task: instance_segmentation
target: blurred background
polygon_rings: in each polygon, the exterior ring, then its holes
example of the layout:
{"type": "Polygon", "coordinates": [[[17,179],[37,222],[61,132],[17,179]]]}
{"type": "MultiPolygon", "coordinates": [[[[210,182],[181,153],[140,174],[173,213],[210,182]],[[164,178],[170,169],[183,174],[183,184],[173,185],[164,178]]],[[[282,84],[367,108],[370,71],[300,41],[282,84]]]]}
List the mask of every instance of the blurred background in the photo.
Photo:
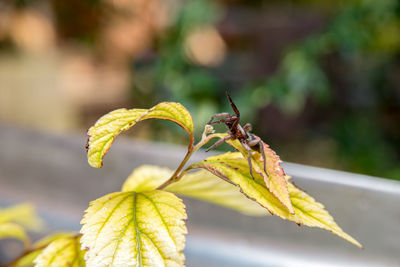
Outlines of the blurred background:
{"type": "MultiPolygon", "coordinates": [[[[400,0],[303,1],[226,0],[0,0],[0,123],[54,132],[83,132],[106,112],[121,107],[149,108],[161,101],[179,101],[192,112],[198,138],[206,122],[215,112],[232,111],[224,94],[229,91],[242,114],[242,123],[251,122],[255,133],[272,146],[284,161],[343,170],[400,180],[400,0]]],[[[187,144],[185,133],[176,126],[166,127],[164,122],[150,121],[138,125],[129,134],[139,138],[187,144]]]]}

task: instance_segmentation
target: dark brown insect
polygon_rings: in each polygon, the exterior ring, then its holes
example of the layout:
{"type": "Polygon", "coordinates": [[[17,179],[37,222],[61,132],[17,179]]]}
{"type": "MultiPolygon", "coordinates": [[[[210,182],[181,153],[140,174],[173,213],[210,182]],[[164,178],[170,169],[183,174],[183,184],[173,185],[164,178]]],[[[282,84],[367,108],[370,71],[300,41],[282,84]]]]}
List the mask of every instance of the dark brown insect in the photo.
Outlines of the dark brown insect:
{"type": "Polygon", "coordinates": [[[213,115],[207,124],[209,125],[219,123],[224,123],[228,128],[228,133],[229,135],[224,138],[219,140],[206,150],[206,152],[220,145],[228,140],[238,140],[244,148],[249,152],[247,157],[251,176],[254,178],[252,170],[252,166],[251,157],[252,151],[256,151],[261,153],[263,159],[264,169],[265,172],[268,176],[268,172],[266,170],[266,159],[264,150],[262,140],[250,133],[252,129],[252,127],[250,123],[245,124],[243,127],[239,124],[240,118],[240,112],[236,106],[233,102],[228,92],[226,92],[228,99],[233,110],[236,115],[232,115],[229,113],[221,113],[213,115]],[[217,118],[221,118],[218,120],[212,121],[217,118]]]}

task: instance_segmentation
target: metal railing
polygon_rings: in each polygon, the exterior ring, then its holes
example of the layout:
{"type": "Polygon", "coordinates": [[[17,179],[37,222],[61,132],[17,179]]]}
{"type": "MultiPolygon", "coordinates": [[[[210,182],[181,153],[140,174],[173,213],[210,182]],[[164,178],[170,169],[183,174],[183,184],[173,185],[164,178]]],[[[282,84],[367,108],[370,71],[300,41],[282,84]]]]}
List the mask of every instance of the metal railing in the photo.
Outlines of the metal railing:
{"type": "MultiPolygon", "coordinates": [[[[365,249],[361,250],[341,239],[317,228],[299,227],[295,223],[286,222],[275,216],[257,217],[248,217],[233,211],[195,200],[185,199],[189,216],[188,227],[189,231],[186,250],[187,266],[400,266],[400,182],[289,163],[285,163],[284,167],[287,173],[293,176],[294,182],[324,204],[340,226],[364,245],[365,249]]],[[[106,158],[104,166],[101,170],[90,168],[86,161],[85,136],[59,136],[35,132],[12,127],[0,126],[0,204],[9,204],[29,201],[35,204],[49,225],[48,231],[79,229],[79,221],[89,202],[107,193],[119,190],[124,180],[135,167],[144,164],[154,164],[174,168],[185,153],[185,149],[177,146],[134,140],[118,137],[106,158]]],[[[203,159],[207,154],[201,151],[194,156],[193,160],[203,159]]]]}

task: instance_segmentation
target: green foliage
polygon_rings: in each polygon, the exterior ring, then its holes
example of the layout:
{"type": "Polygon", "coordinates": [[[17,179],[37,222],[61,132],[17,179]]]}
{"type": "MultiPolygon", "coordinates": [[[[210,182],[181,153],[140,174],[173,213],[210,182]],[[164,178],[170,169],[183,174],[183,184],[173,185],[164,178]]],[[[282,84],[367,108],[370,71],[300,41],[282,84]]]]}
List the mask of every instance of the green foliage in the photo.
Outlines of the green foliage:
{"type": "MultiPolygon", "coordinates": [[[[262,93],[268,102],[260,102],[256,104],[265,106],[271,102],[280,104],[281,109],[297,113],[303,109],[307,97],[311,96],[318,102],[325,102],[331,98],[332,85],[328,78],[328,73],[321,63],[323,58],[338,52],[339,59],[348,66],[349,76],[359,76],[359,71],[363,70],[371,73],[376,73],[396,55],[400,49],[399,27],[400,23],[400,17],[398,13],[399,5],[398,1],[394,0],[371,1],[367,0],[350,1],[339,8],[337,13],[323,30],[306,38],[302,41],[292,46],[287,50],[275,75],[266,79],[251,89],[254,96],[262,93]],[[381,60],[375,59],[381,56],[381,60]]],[[[380,90],[373,88],[374,83],[373,79],[375,75],[358,77],[353,82],[356,87],[368,86],[367,90],[380,90]]]]}
{"type": "MultiPolygon", "coordinates": [[[[263,167],[263,159],[259,152],[254,152],[251,156],[254,178],[251,176],[246,153],[237,140],[227,142],[239,152],[223,153],[184,167],[192,154],[214,138],[224,138],[226,134],[215,133],[210,125],[206,126],[201,139],[195,146],[193,142],[193,124],[191,115],[181,104],[170,102],[163,102],[150,109],[121,109],[105,114],[88,132],[88,163],[94,167],[101,167],[103,157],[109,149],[114,138],[120,133],[128,129],[138,122],[149,118],[173,121],[186,130],[190,138],[187,154],[175,171],[155,166],[145,165],[134,170],[122,187],[121,191],[108,194],[91,202],[82,219],[80,234],[63,233],[55,234],[37,242],[26,249],[24,253],[9,265],[14,266],[36,266],[41,267],[62,266],[185,266],[185,258],[183,252],[187,231],[185,223],[187,216],[184,203],[174,194],[200,199],[236,210],[249,215],[264,215],[268,212],[300,225],[321,228],[330,231],[357,246],[362,247],[357,241],[342,230],[320,203],[293,184],[280,166],[281,160],[267,144],[263,143],[263,147],[266,158],[266,173],[263,167]],[[188,172],[195,169],[203,169],[195,172],[188,172]]],[[[22,227],[15,227],[11,221],[18,221],[19,217],[12,212],[3,212],[4,223],[0,224],[0,237],[12,237],[26,240],[26,235],[22,227]]]]}

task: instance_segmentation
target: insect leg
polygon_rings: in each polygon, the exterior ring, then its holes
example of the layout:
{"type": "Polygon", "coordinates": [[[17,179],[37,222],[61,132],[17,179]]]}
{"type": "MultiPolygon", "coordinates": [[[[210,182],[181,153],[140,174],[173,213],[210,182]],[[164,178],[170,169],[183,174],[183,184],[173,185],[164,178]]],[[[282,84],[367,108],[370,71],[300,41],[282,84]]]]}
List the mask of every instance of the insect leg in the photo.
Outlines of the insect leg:
{"type": "Polygon", "coordinates": [[[231,137],[233,136],[229,135],[225,137],[226,138],[221,139],[216,142],[205,151],[207,152],[211,150],[220,145],[226,141],[233,138],[231,137]]]}
{"type": "Polygon", "coordinates": [[[261,140],[262,139],[257,140],[259,141],[259,148],[261,152],[263,160],[263,164],[264,170],[268,177],[269,175],[269,174],[266,169],[266,157],[263,144],[261,140]]]}
{"type": "Polygon", "coordinates": [[[228,92],[226,90],[226,94],[230,103],[231,106],[238,118],[240,118],[240,113],[238,109],[231,98],[228,92]]]}
{"type": "Polygon", "coordinates": [[[251,177],[252,175],[252,177],[254,181],[253,170],[252,172],[253,167],[252,169],[251,155],[252,151],[248,144],[244,142],[241,142],[242,146],[248,151],[248,154],[247,158],[249,166],[251,177]]]}
{"type": "Polygon", "coordinates": [[[237,120],[237,117],[236,116],[232,116],[230,117],[224,118],[220,120],[208,123],[209,125],[219,123],[224,123],[237,120]]]}
{"type": "Polygon", "coordinates": [[[213,115],[210,120],[209,120],[207,124],[211,124],[212,120],[216,118],[231,117],[232,117],[232,115],[228,113],[224,112],[225,113],[221,113],[213,115]]]}
{"type": "Polygon", "coordinates": [[[245,133],[250,133],[252,130],[252,125],[250,123],[246,123],[243,127],[243,129],[247,132],[245,133]]]}
{"type": "Polygon", "coordinates": [[[266,173],[268,177],[269,175],[266,169],[266,158],[264,149],[263,144],[261,139],[259,139],[257,138],[247,142],[250,147],[256,147],[257,145],[258,150],[261,154],[263,159],[263,165],[265,173],[266,173]]]}

